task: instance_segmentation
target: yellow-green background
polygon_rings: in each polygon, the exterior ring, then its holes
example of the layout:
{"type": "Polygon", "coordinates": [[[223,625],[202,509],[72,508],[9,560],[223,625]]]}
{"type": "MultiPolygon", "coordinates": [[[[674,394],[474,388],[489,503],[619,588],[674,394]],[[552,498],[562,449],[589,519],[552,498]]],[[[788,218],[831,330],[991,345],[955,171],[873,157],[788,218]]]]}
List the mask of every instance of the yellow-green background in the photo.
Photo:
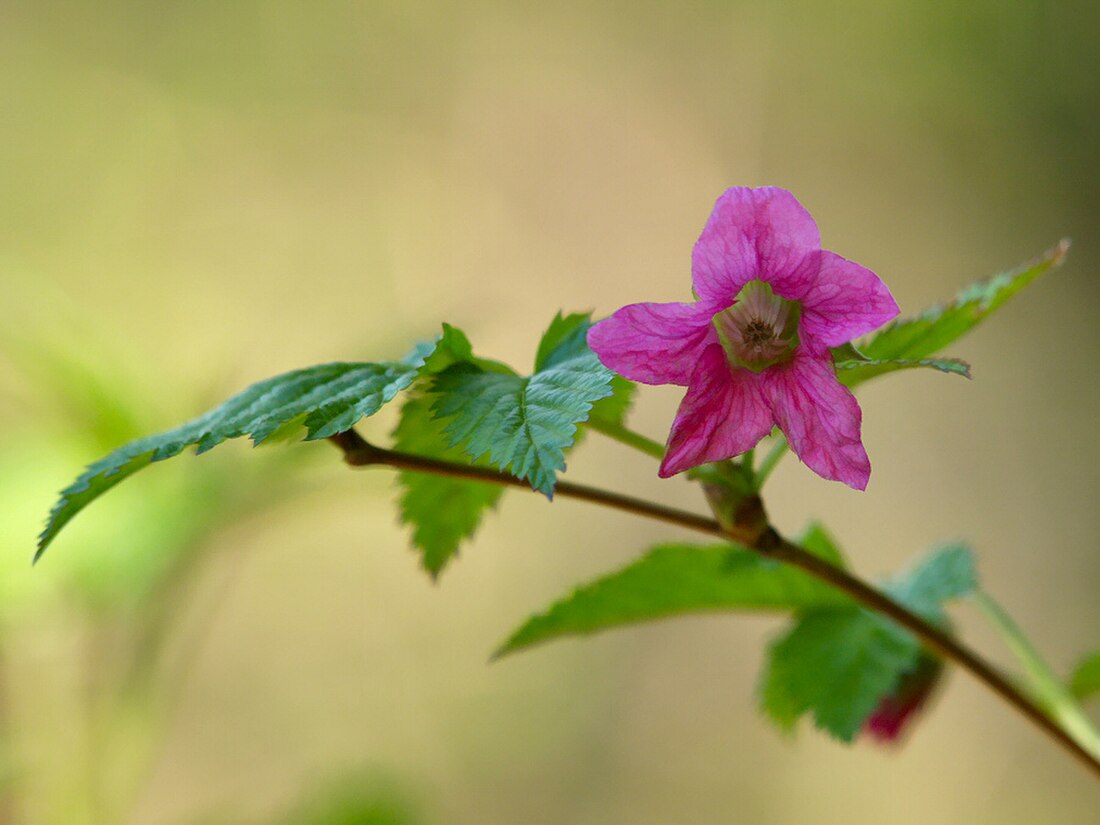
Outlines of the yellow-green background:
{"type": "MultiPolygon", "coordinates": [[[[619,3],[2,2],[0,6],[0,747],[4,823],[265,823],[340,776],[410,812],[372,821],[460,823],[1095,823],[1100,797],[1088,775],[966,676],[955,674],[903,749],[843,748],[807,729],[785,742],[754,712],[754,678],[777,621],[742,617],[686,619],[546,647],[490,666],[486,654],[527,613],[677,531],[572,503],[513,493],[436,586],[421,573],[395,518],[387,471],[351,474],[325,444],[251,454],[241,444],[146,471],[81,516],[32,572],[33,538],[56,492],[86,463],[127,438],[178,423],[254,379],[324,360],[393,357],[446,320],[467,330],[482,353],[527,365],[541,328],[559,307],[607,313],[627,302],[688,298],[690,250],[716,196],[730,184],[789,187],[817,217],[826,246],[877,270],[908,312],[1040,252],[1066,234],[1075,239],[1069,262],[951,352],[973,361],[975,380],[907,373],[864,388],[864,438],[875,468],[867,494],[822,481],[790,459],[774,477],[768,502],[782,528],[824,515],[861,572],[878,576],[939,540],[968,537],[979,552],[981,576],[1061,671],[1100,642],[1097,353],[1100,90],[1095,54],[1100,12],[1089,2],[619,3]],[[143,633],[158,644],[151,684],[122,676],[143,633]],[[199,560],[173,574],[176,555],[199,560]]],[[[700,508],[690,486],[657,480],[652,461],[593,439],[571,459],[568,476],[700,508]]],[[[679,392],[646,389],[635,414],[637,428],[663,439],[679,392]]],[[[1007,656],[973,610],[956,610],[963,634],[1004,664],[1007,656]]],[[[382,441],[393,418],[384,414],[363,429],[382,441]]]]}

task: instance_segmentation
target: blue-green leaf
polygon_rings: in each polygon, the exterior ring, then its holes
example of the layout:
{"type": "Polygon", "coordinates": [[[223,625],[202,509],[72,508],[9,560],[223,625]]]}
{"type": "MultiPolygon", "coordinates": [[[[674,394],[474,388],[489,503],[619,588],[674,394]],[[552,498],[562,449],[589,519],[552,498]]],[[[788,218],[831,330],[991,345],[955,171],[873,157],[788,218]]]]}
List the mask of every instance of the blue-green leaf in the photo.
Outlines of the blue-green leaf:
{"type": "Polygon", "coordinates": [[[937,548],[928,554],[909,570],[886,584],[885,589],[889,595],[926,619],[942,624],[947,621],[942,606],[944,602],[968,596],[976,590],[978,583],[974,555],[965,543],[954,543],[937,548]]]}
{"type": "MultiPolygon", "coordinates": [[[[658,546],[624,568],[580,588],[529,620],[497,650],[497,657],[560,637],[589,634],[612,628],[676,616],[721,611],[786,611],[852,603],[846,596],[798,570],[728,544],[711,545],[671,544],[658,546]]],[[[820,523],[812,522],[799,541],[805,549],[839,568],[846,566],[836,542],[820,523]]]]}
{"type": "MultiPolygon", "coordinates": [[[[541,340],[535,362],[535,372],[549,368],[564,361],[591,353],[587,340],[587,334],[592,325],[590,313],[575,313],[565,316],[559,312],[541,340]]],[[[585,423],[596,422],[618,426],[623,425],[638,386],[620,375],[613,374],[611,381],[611,394],[595,402],[585,423]]],[[[583,434],[583,430],[578,432],[577,439],[583,434]]]]}
{"type": "Polygon", "coordinates": [[[465,333],[450,324],[442,323],[442,334],[434,341],[421,344],[419,348],[426,349],[422,370],[423,374],[438,374],[454,364],[467,363],[472,364],[485,371],[511,375],[516,375],[515,371],[501,362],[474,356],[471,343],[465,333]]]}
{"type": "Polygon", "coordinates": [[[624,424],[627,415],[632,405],[637,388],[636,384],[616,374],[612,377],[611,384],[612,394],[596,402],[593,406],[589,416],[589,421],[598,421],[608,424],[620,426],[624,424]]]}
{"type": "MultiPolygon", "coordinates": [[[[850,742],[883,698],[893,692],[904,676],[921,667],[922,647],[915,636],[890,620],[850,603],[842,606],[805,611],[788,631],[771,644],[761,682],[760,701],[764,712],[783,729],[791,729],[801,716],[810,712],[817,725],[842,741],[850,742]]],[[[885,591],[913,611],[944,626],[947,622],[942,602],[971,594],[977,585],[973,556],[967,547],[958,543],[934,550],[906,572],[887,582],[885,591]]]]}
{"type": "MultiPolygon", "coordinates": [[[[471,537],[479,525],[486,510],[496,505],[505,490],[501,486],[423,473],[401,472],[399,481],[402,491],[400,506],[402,520],[413,527],[413,544],[420,551],[424,567],[435,577],[457,553],[461,542],[471,537]]],[[[432,415],[433,397],[424,393],[434,385],[427,380],[403,406],[399,424],[394,433],[396,449],[418,455],[429,456],[463,464],[490,465],[490,455],[483,455],[473,462],[464,450],[454,445],[445,432],[446,419],[432,415]]],[[[512,369],[498,362],[476,357],[465,334],[445,323],[442,332],[422,371],[426,376],[436,375],[458,365],[482,375],[492,375],[510,385],[522,381],[512,369]]],[[[585,341],[590,322],[587,314],[563,315],[559,313],[541,339],[536,360],[536,374],[549,372],[591,354],[585,341]]],[[[611,376],[611,394],[597,401],[588,415],[620,421],[628,408],[634,385],[618,376],[611,376]]],[[[582,433],[578,429],[572,443],[577,444],[582,433]]]]}
{"type": "Polygon", "coordinates": [[[787,611],[818,606],[851,604],[846,596],[798,570],[728,544],[712,545],[671,544],[655,547],[644,556],[620,570],[584,586],[527,621],[496,652],[497,657],[563,636],[585,635],[608,629],[672,616],[730,611],[787,611]]]}
{"type": "Polygon", "coordinates": [[[590,313],[575,313],[565,316],[559,311],[542,337],[537,352],[534,367],[536,373],[550,368],[560,363],[590,352],[587,342],[587,332],[591,326],[590,313]]]}
{"type": "Polygon", "coordinates": [[[310,440],[325,438],[350,429],[361,418],[372,415],[414,381],[423,362],[424,350],[420,348],[404,361],[381,363],[330,363],[298,370],[259,382],[207,413],[175,429],[128,443],[88,467],[76,481],[62,492],[39,539],[37,559],[64,526],[85,506],[127,477],[151,463],[173,457],[192,445],[200,454],[229,439],[247,435],[257,444],[289,427],[297,427],[310,440]]]}
{"type": "Polygon", "coordinates": [[[487,454],[491,464],[529,482],[533,488],[551,497],[558,471],[564,468],[564,451],[574,443],[577,426],[586,420],[594,403],[613,394],[612,375],[588,348],[574,315],[564,319],[558,315],[539,348],[537,363],[540,368],[528,377],[489,371],[475,362],[457,363],[442,371],[431,383],[431,392],[437,396],[433,408],[437,417],[447,420],[445,430],[451,445],[462,445],[467,455],[476,460],[487,454]]]}
{"type": "Polygon", "coordinates": [[[861,345],[860,349],[869,359],[877,361],[899,359],[919,361],[930,357],[971,330],[1027,285],[1049,270],[1061,265],[1069,249],[1069,240],[1064,240],[1039,258],[1016,269],[973,284],[959,292],[951,302],[929,308],[917,316],[893,322],[861,345]]]}
{"type": "MultiPolygon", "coordinates": [[[[423,567],[435,578],[456,554],[462,541],[473,535],[486,511],[496,505],[504,491],[503,486],[426,473],[403,472],[398,476],[402,492],[399,503],[401,520],[413,527],[413,545],[420,550],[423,567]]],[[[395,448],[402,451],[462,463],[469,463],[461,449],[449,446],[441,422],[431,415],[432,398],[415,393],[403,404],[399,423],[394,432],[395,448]]]]}
{"type": "Polygon", "coordinates": [[[928,368],[941,372],[970,378],[970,367],[967,362],[952,358],[925,358],[921,359],[855,360],[837,361],[835,365],[840,383],[850,388],[854,387],[878,376],[898,371],[919,368],[928,368]]]}
{"type": "Polygon", "coordinates": [[[816,724],[842,741],[851,742],[882,697],[894,689],[903,673],[916,666],[920,648],[915,638],[886,620],[855,607],[811,611],[803,616],[788,633],[773,642],[768,651],[768,665],[761,685],[760,698],[763,709],[782,729],[791,729],[803,714],[811,712],[816,724]]]}

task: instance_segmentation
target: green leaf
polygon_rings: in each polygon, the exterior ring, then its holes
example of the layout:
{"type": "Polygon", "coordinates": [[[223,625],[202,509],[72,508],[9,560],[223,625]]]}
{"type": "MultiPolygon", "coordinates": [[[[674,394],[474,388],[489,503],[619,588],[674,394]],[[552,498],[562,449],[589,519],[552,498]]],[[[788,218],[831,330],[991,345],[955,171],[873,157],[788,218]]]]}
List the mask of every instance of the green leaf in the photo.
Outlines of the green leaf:
{"type": "Polygon", "coordinates": [[[611,381],[612,394],[594,403],[587,420],[578,426],[572,449],[582,442],[588,430],[592,429],[606,433],[616,433],[616,438],[621,441],[637,437],[625,427],[625,419],[630,409],[637,386],[620,375],[614,374],[611,381]]]}
{"type": "Polygon", "coordinates": [[[532,487],[551,498],[558,471],[564,468],[564,451],[574,443],[577,425],[586,421],[594,403],[612,394],[612,375],[588,348],[575,323],[558,315],[540,346],[537,362],[542,368],[527,377],[488,371],[476,363],[457,363],[444,370],[432,381],[431,392],[437,396],[432,409],[438,417],[448,420],[444,429],[452,445],[462,444],[467,455],[476,460],[488,453],[491,464],[529,482],[532,487]],[[568,321],[571,326],[568,332],[563,331],[568,321]]]}
{"type": "Polygon", "coordinates": [[[804,713],[811,712],[816,725],[844,742],[852,741],[881,699],[895,688],[902,674],[915,667],[920,653],[920,646],[914,637],[882,618],[856,607],[847,607],[807,612],[789,632],[771,644],[768,651],[768,664],[759,694],[762,708],[783,729],[790,730],[804,713]]]}
{"type": "Polygon", "coordinates": [[[564,636],[585,635],[612,628],[679,615],[727,611],[791,610],[818,606],[850,604],[849,598],[798,570],[728,544],[707,546],[673,544],[658,546],[619,571],[588,584],[527,621],[496,651],[496,657],[564,636]]]}
{"type": "MultiPolygon", "coordinates": [[[[727,544],[707,546],[672,544],[659,546],[622,569],[582,587],[530,619],[511,636],[494,655],[499,656],[565,636],[585,635],[631,624],[682,615],[724,611],[791,611],[821,607],[854,606],[850,598],[799,570],[727,544]]],[[[937,554],[913,570],[913,581],[904,578],[905,594],[924,599],[962,592],[956,581],[963,577],[961,560],[953,549],[937,554]]],[[[843,558],[833,538],[820,523],[813,522],[799,541],[806,549],[838,567],[845,567],[843,558]]]]}
{"type": "MultiPolygon", "coordinates": [[[[903,676],[920,666],[921,646],[915,636],[888,619],[850,603],[846,606],[807,610],[786,634],[771,643],[760,689],[761,708],[783,729],[790,729],[804,713],[811,713],[817,726],[845,742],[851,741],[885,695],[893,692],[903,676]]],[[[912,610],[940,624],[947,624],[942,602],[971,594],[977,585],[973,554],[961,543],[934,550],[906,572],[887,583],[885,591],[912,610]]]]}
{"type": "Polygon", "coordinates": [[[810,523],[799,538],[799,544],[811,553],[841,569],[847,566],[842,553],[836,541],[821,522],[815,520],[810,523]]]}
{"type": "Polygon", "coordinates": [[[1081,661],[1074,670],[1070,680],[1070,689],[1074,696],[1079,700],[1087,699],[1100,692],[1100,649],[1081,661]]]}
{"type": "Polygon", "coordinates": [[[127,477],[151,463],[179,455],[187,446],[196,445],[196,453],[206,452],[225,440],[249,434],[256,445],[296,421],[304,428],[306,440],[322,439],[351,428],[360,419],[373,414],[413,382],[423,361],[424,349],[419,349],[404,361],[383,363],[331,363],[294,371],[255,384],[211,411],[179,427],[160,434],[133,441],[91,465],[76,481],[62,492],[39,539],[36,560],[64,526],[85,506],[127,477]]]}
{"type": "Polygon", "coordinates": [[[474,356],[471,343],[465,333],[446,323],[442,323],[442,334],[434,341],[418,345],[421,351],[425,350],[422,374],[438,374],[454,364],[467,363],[472,364],[485,371],[511,375],[516,375],[515,371],[501,362],[490,359],[485,359],[474,356]]]}
{"type": "MultiPolygon", "coordinates": [[[[587,333],[592,325],[589,313],[575,313],[563,317],[560,311],[541,339],[535,361],[536,372],[546,369],[571,358],[579,357],[591,352],[587,342],[587,333]]],[[[613,374],[611,381],[611,394],[595,402],[590,411],[586,424],[597,422],[614,426],[622,426],[633,401],[637,385],[620,375],[613,374]]],[[[584,428],[577,432],[576,443],[580,441],[584,428]]]]}
{"type": "Polygon", "coordinates": [[[593,406],[589,416],[589,422],[597,421],[617,426],[624,425],[626,416],[632,405],[637,388],[636,384],[615,373],[611,380],[612,394],[596,402],[593,406]]]}
{"type": "Polygon", "coordinates": [[[424,371],[428,373],[437,373],[442,371],[453,364],[473,360],[472,346],[467,336],[460,330],[444,322],[442,326],[442,333],[439,338],[429,344],[430,350],[426,353],[424,363],[424,371]]]}
{"type": "Polygon", "coordinates": [[[911,610],[934,622],[944,624],[947,620],[942,607],[943,602],[968,596],[976,590],[978,585],[974,556],[969,547],[961,542],[938,548],[927,555],[908,571],[886,585],[886,592],[911,610]]]}
{"type": "MultiPolygon", "coordinates": [[[[473,536],[486,510],[496,505],[504,491],[503,486],[424,473],[400,472],[399,481],[402,492],[399,503],[401,520],[413,527],[413,543],[421,552],[422,566],[436,578],[444,567],[457,554],[461,541],[473,536]]],[[[461,449],[449,446],[441,422],[431,415],[432,399],[427,395],[415,394],[408,397],[402,407],[400,420],[394,432],[395,448],[406,452],[463,463],[469,463],[461,449]]]]}
{"type": "MultiPolygon", "coordinates": [[[[564,316],[559,312],[541,340],[535,363],[536,372],[553,366],[563,361],[590,353],[587,341],[587,333],[592,325],[590,313],[576,313],[564,316]]],[[[611,381],[611,394],[594,403],[586,424],[598,423],[615,427],[623,426],[634,399],[637,388],[636,384],[617,374],[613,374],[611,381]]],[[[578,431],[578,441],[582,433],[578,431]]]]}
{"type": "Polygon", "coordinates": [[[1058,266],[1063,262],[1069,247],[1069,240],[1064,240],[1039,258],[1015,270],[998,275],[965,288],[948,304],[931,307],[915,317],[893,322],[860,347],[867,357],[875,361],[899,359],[919,361],[933,355],[971,330],[1023,288],[1047,271],[1058,266]]]}
{"type": "Polygon", "coordinates": [[[944,373],[960,375],[970,379],[970,365],[964,361],[952,358],[925,358],[923,359],[853,360],[837,361],[835,365],[840,383],[850,388],[881,375],[897,371],[918,368],[930,368],[944,373]]]}
{"type": "Polygon", "coordinates": [[[589,352],[586,336],[591,325],[590,313],[576,313],[565,316],[559,311],[542,337],[537,351],[534,368],[536,373],[552,367],[559,363],[589,352]]]}
{"type": "MultiPolygon", "coordinates": [[[[505,490],[501,486],[422,473],[402,472],[399,478],[402,493],[400,504],[402,520],[413,527],[413,544],[421,551],[423,565],[435,577],[457,553],[461,542],[474,534],[486,510],[496,505],[505,490]]],[[[399,425],[394,433],[396,449],[414,454],[435,457],[458,463],[490,466],[489,456],[484,455],[472,463],[465,451],[452,444],[445,431],[445,418],[432,416],[433,399],[423,393],[417,393],[403,406],[399,425]]],[[[591,321],[586,313],[564,316],[559,312],[540,342],[535,372],[546,372],[590,353],[585,339],[591,321]]],[[[518,378],[513,370],[498,362],[476,357],[467,337],[453,326],[443,324],[443,332],[426,361],[423,372],[428,375],[441,373],[459,364],[478,372],[518,378]]],[[[612,394],[596,402],[588,417],[601,415],[621,420],[628,406],[634,385],[618,376],[611,378],[612,394]]],[[[574,437],[574,446],[582,435],[579,430],[574,437]]]]}

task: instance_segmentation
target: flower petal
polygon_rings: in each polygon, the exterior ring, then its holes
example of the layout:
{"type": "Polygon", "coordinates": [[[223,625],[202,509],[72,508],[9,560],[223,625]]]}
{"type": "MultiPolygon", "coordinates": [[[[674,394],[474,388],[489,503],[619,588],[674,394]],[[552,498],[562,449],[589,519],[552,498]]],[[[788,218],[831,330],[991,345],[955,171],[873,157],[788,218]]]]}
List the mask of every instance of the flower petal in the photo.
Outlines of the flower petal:
{"type": "Polygon", "coordinates": [[[720,309],[705,302],[693,303],[641,303],[625,306],[590,328],[587,338],[589,345],[605,366],[631,380],[649,384],[675,384],[683,386],[688,384],[703,349],[707,344],[717,340],[717,334],[711,322],[713,315],[720,309]]]}
{"type": "Polygon", "coordinates": [[[805,259],[800,269],[808,285],[802,300],[804,308],[799,330],[808,338],[829,347],[838,346],[879,327],[899,315],[898,305],[882,280],[871,270],[829,251],[823,251],[805,259]]]}
{"type": "Polygon", "coordinates": [[[731,369],[720,344],[712,344],[703,352],[672,426],[664,459],[659,470],[659,476],[665,478],[701,464],[731,458],[752,448],[771,431],[774,422],[760,390],[759,376],[747,370],[731,369]]]}
{"type": "Polygon", "coordinates": [[[811,469],[823,478],[840,481],[858,490],[866,489],[870,473],[870,463],[861,441],[861,411],[855,398],[837,379],[830,352],[812,353],[801,346],[792,361],[785,365],[770,368],[763,373],[763,391],[776,422],[787,438],[793,451],[811,469]]]}
{"type": "Polygon", "coordinates": [[[802,295],[789,293],[785,283],[786,276],[795,271],[805,256],[821,248],[820,236],[816,223],[804,207],[786,190],[774,187],[753,188],[735,187],[728,190],[720,196],[692,253],[693,289],[702,299],[729,304],[748,280],[759,279],[772,283],[777,293],[790,300],[798,300],[802,295]]]}

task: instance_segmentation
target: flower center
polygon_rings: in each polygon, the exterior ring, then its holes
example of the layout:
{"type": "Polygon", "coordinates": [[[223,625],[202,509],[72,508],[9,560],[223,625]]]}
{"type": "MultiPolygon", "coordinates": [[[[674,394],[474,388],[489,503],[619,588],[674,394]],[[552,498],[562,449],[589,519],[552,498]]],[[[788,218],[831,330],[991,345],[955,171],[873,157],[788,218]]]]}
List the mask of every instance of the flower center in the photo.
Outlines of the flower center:
{"type": "Polygon", "coordinates": [[[736,298],[733,305],[714,316],[713,322],[731,365],[759,372],[769,366],[790,360],[798,343],[798,324],[801,308],[798,302],[786,300],[776,295],[769,284],[759,280],[754,280],[747,283],[736,298]]]}

